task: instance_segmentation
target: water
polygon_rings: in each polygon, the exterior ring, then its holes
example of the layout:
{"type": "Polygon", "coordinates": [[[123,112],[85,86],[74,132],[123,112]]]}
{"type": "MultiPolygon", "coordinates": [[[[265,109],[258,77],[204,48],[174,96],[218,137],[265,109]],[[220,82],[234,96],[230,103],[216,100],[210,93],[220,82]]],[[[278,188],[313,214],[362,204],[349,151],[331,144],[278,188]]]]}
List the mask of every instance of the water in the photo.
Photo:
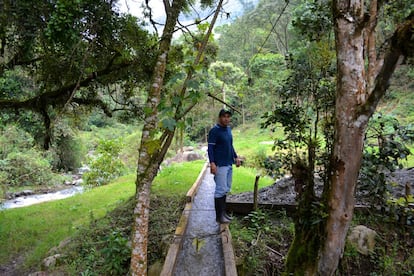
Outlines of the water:
{"type": "Polygon", "coordinates": [[[39,203],[67,198],[79,193],[83,192],[83,186],[76,186],[71,188],[51,193],[43,194],[32,195],[28,196],[18,197],[14,199],[6,201],[0,204],[0,209],[7,209],[23,207],[28,206],[39,203]]]}
{"type": "Polygon", "coordinates": [[[214,193],[215,185],[213,175],[207,172],[194,199],[191,212],[188,223],[187,230],[185,234],[182,249],[179,254],[174,274],[176,276],[192,276],[196,275],[205,276],[220,276],[224,275],[224,264],[221,239],[219,232],[220,230],[219,226],[215,220],[214,199],[214,193]]]}

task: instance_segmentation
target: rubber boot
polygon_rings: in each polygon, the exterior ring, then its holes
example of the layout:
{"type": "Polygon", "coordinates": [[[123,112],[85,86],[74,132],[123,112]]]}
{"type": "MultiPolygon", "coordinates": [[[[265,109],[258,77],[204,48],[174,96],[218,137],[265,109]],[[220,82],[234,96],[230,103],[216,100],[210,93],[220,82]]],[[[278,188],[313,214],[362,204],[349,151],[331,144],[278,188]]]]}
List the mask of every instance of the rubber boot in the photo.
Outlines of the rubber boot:
{"type": "Polygon", "coordinates": [[[220,216],[220,202],[219,204],[220,198],[214,198],[215,208],[216,218],[216,222],[219,222],[220,216]]]}
{"type": "Polygon", "coordinates": [[[224,196],[224,210],[223,215],[226,219],[231,221],[233,219],[228,213],[227,215],[226,208],[226,196],[224,196]]]}
{"type": "Polygon", "coordinates": [[[218,205],[218,218],[217,222],[219,222],[221,224],[225,224],[230,223],[230,220],[228,219],[224,216],[225,212],[225,198],[224,196],[222,197],[217,199],[218,205]]]}

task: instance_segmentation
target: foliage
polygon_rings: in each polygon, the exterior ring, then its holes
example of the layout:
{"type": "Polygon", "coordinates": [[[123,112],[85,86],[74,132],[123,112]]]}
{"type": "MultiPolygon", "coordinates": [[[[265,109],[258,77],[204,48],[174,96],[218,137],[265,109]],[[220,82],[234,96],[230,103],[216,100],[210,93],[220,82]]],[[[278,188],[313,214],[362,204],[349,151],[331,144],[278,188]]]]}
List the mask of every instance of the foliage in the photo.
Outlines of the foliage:
{"type": "Polygon", "coordinates": [[[292,24],[296,31],[298,31],[301,35],[306,37],[308,41],[319,40],[323,37],[328,33],[332,32],[332,14],[329,8],[328,10],[326,6],[330,5],[330,1],[323,0],[325,1],[304,1],[300,4],[295,7],[293,14],[292,24]]]}
{"type": "Polygon", "coordinates": [[[304,48],[294,56],[292,55],[288,63],[290,74],[280,85],[279,91],[280,103],[274,105],[273,112],[268,112],[263,115],[262,128],[269,128],[273,131],[279,127],[283,129],[284,135],[276,140],[274,149],[278,149],[274,157],[269,157],[264,165],[268,171],[272,168],[277,170],[270,174],[280,176],[292,170],[292,166],[298,159],[306,163],[309,169],[313,171],[316,164],[326,166],[328,161],[329,146],[333,140],[333,121],[332,112],[334,104],[334,95],[335,87],[332,68],[333,60],[333,54],[329,47],[329,41],[311,42],[308,48],[304,48]],[[321,54],[318,59],[310,49],[318,49],[321,54]],[[323,152],[322,145],[326,145],[323,152]]]}
{"type": "Polygon", "coordinates": [[[249,60],[256,54],[273,52],[276,53],[287,54],[289,50],[289,41],[291,34],[289,27],[291,16],[291,11],[297,1],[291,1],[284,12],[282,12],[287,3],[282,1],[261,0],[254,9],[235,19],[232,24],[217,27],[217,31],[220,35],[218,41],[220,48],[218,56],[220,60],[233,63],[247,70],[249,66],[249,60]],[[279,15],[282,17],[276,22],[279,15]]]}
{"type": "Polygon", "coordinates": [[[70,171],[74,171],[79,168],[80,168],[85,157],[87,152],[86,146],[82,143],[81,139],[74,128],[65,121],[58,121],[60,122],[55,124],[53,135],[53,143],[51,149],[48,151],[52,151],[56,154],[54,168],[58,170],[70,171]]]}
{"type": "Polygon", "coordinates": [[[274,212],[260,209],[251,213],[244,217],[240,217],[236,216],[230,225],[235,253],[236,259],[240,260],[237,265],[238,275],[281,275],[284,269],[284,256],[287,251],[293,235],[294,226],[290,218],[288,218],[284,212],[274,212]],[[272,249],[279,253],[275,254],[272,249]]]}
{"type": "Polygon", "coordinates": [[[86,172],[83,176],[84,180],[87,185],[96,186],[106,185],[112,180],[122,175],[123,171],[124,173],[125,166],[120,159],[119,155],[123,146],[122,140],[118,139],[112,140],[102,140],[100,141],[96,150],[96,156],[92,156],[88,164],[90,171],[86,172]]]}
{"type": "MultiPolygon", "coordinates": [[[[26,121],[35,123],[26,128],[38,140],[44,139],[45,149],[49,147],[48,133],[53,133],[50,129],[54,127],[54,120],[62,116],[68,117],[72,114],[84,115],[87,111],[83,107],[100,108],[107,116],[111,116],[113,111],[120,111],[134,117],[141,114],[143,88],[151,77],[150,69],[154,63],[156,50],[152,47],[156,42],[155,37],[147,32],[136,18],[117,12],[116,1],[76,0],[33,1],[19,0],[3,4],[0,14],[0,39],[1,43],[0,62],[1,113],[7,122],[20,122],[21,118],[29,117],[26,121]]],[[[64,163],[63,167],[73,166],[64,163]]],[[[73,159],[69,162],[77,163],[73,159]]]]}
{"type": "Polygon", "coordinates": [[[15,127],[17,126],[9,125],[4,127],[0,132],[0,152],[1,160],[0,164],[1,180],[1,185],[3,189],[7,190],[12,187],[31,186],[52,186],[57,184],[63,180],[60,177],[52,171],[51,161],[47,156],[47,155],[37,148],[34,143],[34,139],[26,132],[15,127]]]}
{"type": "Polygon", "coordinates": [[[407,158],[411,153],[406,144],[414,142],[414,130],[411,125],[405,126],[400,124],[398,120],[392,116],[388,116],[378,113],[370,121],[365,140],[365,144],[362,164],[359,176],[359,189],[365,190],[367,195],[365,200],[375,206],[380,206],[384,209],[387,205],[387,197],[392,188],[392,183],[387,183],[385,175],[391,173],[397,169],[402,167],[401,161],[407,158]]]}

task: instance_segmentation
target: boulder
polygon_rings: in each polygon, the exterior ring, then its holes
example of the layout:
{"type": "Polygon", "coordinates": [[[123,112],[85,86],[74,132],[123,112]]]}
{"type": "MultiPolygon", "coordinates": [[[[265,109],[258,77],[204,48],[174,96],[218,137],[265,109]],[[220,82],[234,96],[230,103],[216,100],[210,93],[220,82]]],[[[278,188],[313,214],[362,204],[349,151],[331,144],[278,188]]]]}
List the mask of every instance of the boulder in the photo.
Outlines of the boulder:
{"type": "Polygon", "coordinates": [[[183,160],[186,161],[191,161],[203,159],[203,158],[199,153],[191,151],[187,151],[183,153],[183,160]]]}
{"type": "Polygon", "coordinates": [[[348,242],[354,246],[360,254],[367,255],[374,250],[375,246],[375,238],[377,234],[376,231],[373,230],[363,225],[358,225],[353,228],[352,228],[348,237],[348,242]]]}

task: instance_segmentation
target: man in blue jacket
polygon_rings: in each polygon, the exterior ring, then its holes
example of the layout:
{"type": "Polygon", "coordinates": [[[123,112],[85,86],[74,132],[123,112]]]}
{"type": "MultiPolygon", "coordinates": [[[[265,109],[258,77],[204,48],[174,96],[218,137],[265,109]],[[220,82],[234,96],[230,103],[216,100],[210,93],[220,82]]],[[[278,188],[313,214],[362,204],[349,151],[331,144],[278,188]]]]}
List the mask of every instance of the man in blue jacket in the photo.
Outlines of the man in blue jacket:
{"type": "Polygon", "coordinates": [[[216,221],[220,223],[229,223],[231,219],[226,213],[226,194],[230,191],[232,183],[232,165],[235,163],[238,168],[240,165],[240,161],[233,147],[233,140],[230,126],[229,126],[232,114],[230,111],[222,109],[219,113],[218,122],[210,131],[208,137],[208,153],[210,164],[210,170],[214,177],[216,185],[214,197],[215,199],[216,221]]]}

